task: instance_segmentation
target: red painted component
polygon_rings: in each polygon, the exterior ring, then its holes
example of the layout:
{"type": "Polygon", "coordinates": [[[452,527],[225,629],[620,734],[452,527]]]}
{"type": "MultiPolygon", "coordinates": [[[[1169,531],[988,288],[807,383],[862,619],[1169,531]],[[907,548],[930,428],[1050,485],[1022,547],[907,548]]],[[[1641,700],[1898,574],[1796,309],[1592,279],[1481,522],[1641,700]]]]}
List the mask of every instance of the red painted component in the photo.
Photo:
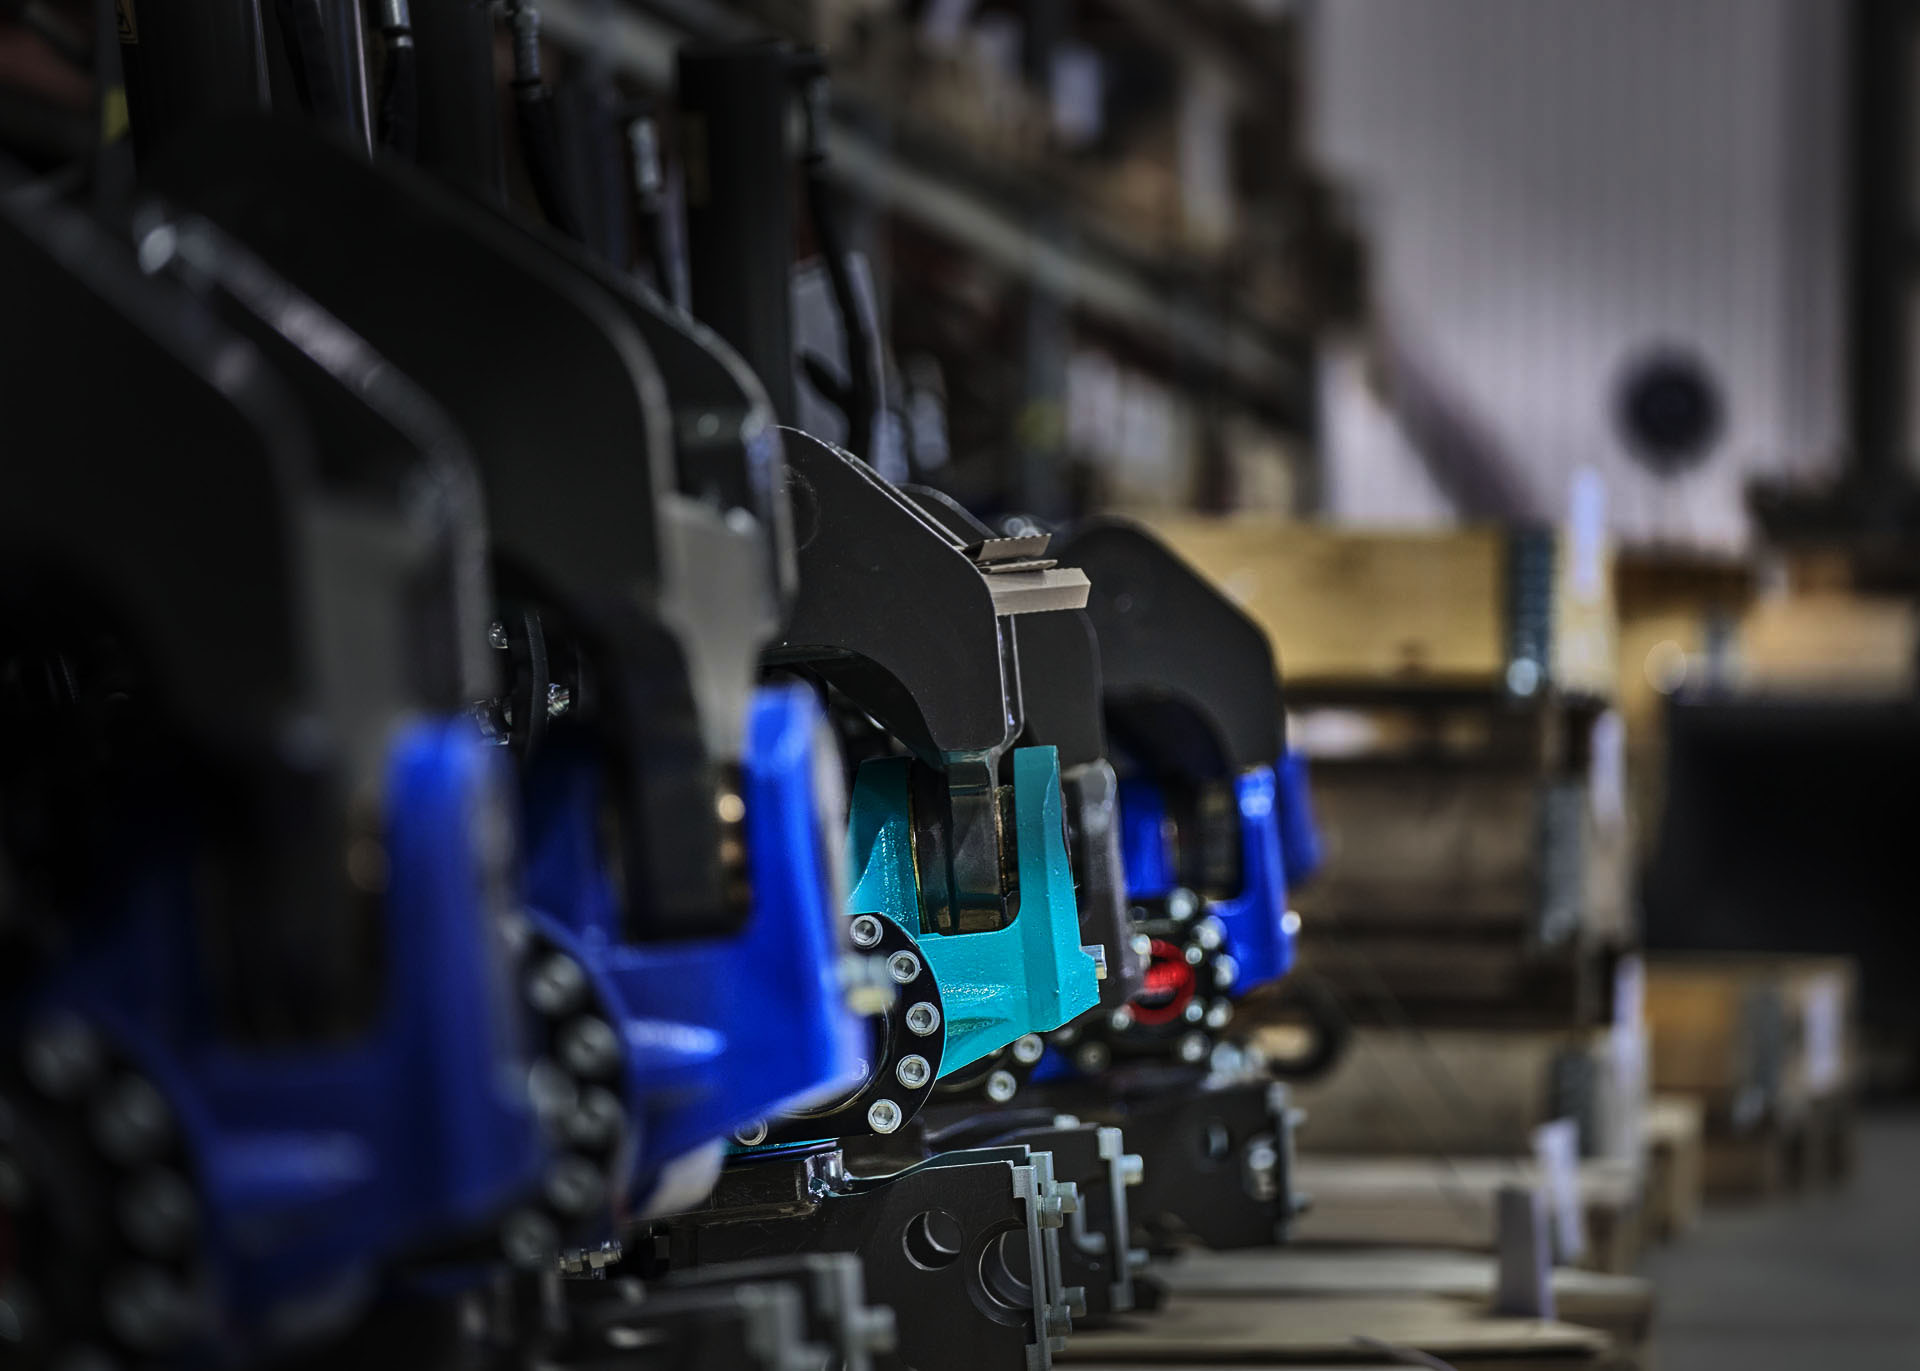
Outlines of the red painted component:
{"type": "Polygon", "coordinates": [[[1180,1018],[1186,1007],[1195,997],[1197,984],[1194,968],[1187,963],[1182,949],[1169,941],[1155,937],[1151,943],[1150,959],[1142,987],[1132,999],[1131,1011],[1135,1020],[1143,1025],[1158,1027],[1180,1018]]]}

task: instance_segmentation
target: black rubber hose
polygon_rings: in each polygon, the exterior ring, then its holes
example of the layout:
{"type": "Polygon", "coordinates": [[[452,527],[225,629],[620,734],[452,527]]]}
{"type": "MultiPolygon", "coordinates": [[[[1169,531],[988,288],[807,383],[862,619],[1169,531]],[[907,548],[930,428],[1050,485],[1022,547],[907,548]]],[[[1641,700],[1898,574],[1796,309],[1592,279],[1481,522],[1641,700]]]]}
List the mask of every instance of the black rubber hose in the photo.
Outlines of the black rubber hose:
{"type": "Polygon", "coordinates": [[[583,231],[568,188],[561,151],[558,120],[555,113],[552,92],[541,82],[514,82],[517,122],[526,168],[536,198],[547,220],[556,230],[578,241],[584,241],[583,231]]]}
{"type": "Polygon", "coordinates": [[[826,88],[823,74],[809,74],[803,92],[807,133],[805,172],[809,219],[823,259],[846,345],[847,382],[837,395],[827,395],[842,409],[848,428],[847,449],[863,461],[870,461],[873,432],[877,422],[879,405],[875,384],[876,342],[859,307],[826,173],[826,88]]]}
{"type": "Polygon", "coordinates": [[[514,74],[512,85],[516,104],[517,126],[529,179],[544,215],[555,229],[578,241],[585,241],[581,217],[576,209],[567,178],[552,93],[543,80],[540,61],[538,12],[530,0],[509,4],[509,17],[512,25],[514,74]]]}
{"type": "Polygon", "coordinates": [[[328,125],[344,123],[345,115],[341,84],[330,57],[326,23],[318,0],[278,0],[276,10],[298,97],[305,111],[318,121],[328,125]]]}
{"type": "Polygon", "coordinates": [[[1352,1037],[1352,1022],[1334,989],[1315,975],[1296,971],[1281,981],[1271,996],[1263,1000],[1263,1018],[1285,1020],[1298,1014],[1310,1032],[1307,1048],[1295,1056],[1280,1058],[1268,1056],[1267,1067],[1276,1078],[1293,1081],[1310,1081],[1328,1074],[1344,1056],[1352,1037]]]}
{"type": "Polygon", "coordinates": [[[416,47],[404,7],[390,7],[389,22],[382,27],[385,57],[376,115],[376,137],[379,145],[397,157],[412,161],[418,155],[419,83],[416,47]]]}

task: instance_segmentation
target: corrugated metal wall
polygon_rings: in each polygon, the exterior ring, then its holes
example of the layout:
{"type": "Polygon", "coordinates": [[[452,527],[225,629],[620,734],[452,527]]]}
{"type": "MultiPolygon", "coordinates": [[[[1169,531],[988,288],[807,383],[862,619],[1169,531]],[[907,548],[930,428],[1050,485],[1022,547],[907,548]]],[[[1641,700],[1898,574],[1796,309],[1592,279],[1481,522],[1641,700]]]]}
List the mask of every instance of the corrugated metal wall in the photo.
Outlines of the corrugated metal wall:
{"type": "MultiPolygon", "coordinates": [[[[1592,466],[1604,477],[1614,530],[1625,540],[1736,548],[1749,536],[1742,491],[1750,477],[1829,470],[1844,438],[1843,4],[1836,0],[1319,0],[1310,13],[1313,128],[1321,159],[1356,190],[1374,246],[1379,326],[1522,468],[1521,496],[1542,517],[1563,518],[1577,470],[1592,466]],[[1727,418],[1712,454],[1693,471],[1661,478],[1630,456],[1612,410],[1623,366],[1653,346],[1691,350],[1719,377],[1727,418]]],[[[1327,384],[1327,497],[1334,516],[1374,522],[1404,513],[1409,456],[1385,451],[1378,426],[1341,411],[1368,403],[1364,387],[1327,384]]]]}

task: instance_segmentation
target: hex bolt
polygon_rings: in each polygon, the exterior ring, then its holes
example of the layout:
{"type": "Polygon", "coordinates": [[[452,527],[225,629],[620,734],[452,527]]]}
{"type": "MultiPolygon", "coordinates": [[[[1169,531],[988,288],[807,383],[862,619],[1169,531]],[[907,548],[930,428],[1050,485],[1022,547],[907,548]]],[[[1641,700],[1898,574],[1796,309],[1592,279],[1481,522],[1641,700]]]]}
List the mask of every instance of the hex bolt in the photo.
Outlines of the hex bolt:
{"type": "Polygon", "coordinates": [[[604,1087],[593,1086],[582,1092],[575,1107],[566,1114],[563,1129],[567,1137],[574,1145],[589,1148],[604,1148],[613,1143],[625,1121],[625,1111],[619,1099],[604,1087]]]}
{"type": "Polygon", "coordinates": [[[103,1068],[104,1053],[98,1036],[90,1026],[76,1016],[63,1016],[42,1026],[28,1038],[23,1051],[23,1061],[29,1080],[47,1096],[58,1099],[69,1098],[88,1088],[103,1068]]]}
{"type": "Polygon", "coordinates": [[[1181,1036],[1177,1046],[1177,1054],[1181,1060],[1190,1064],[1196,1064],[1205,1058],[1208,1052],[1208,1041],[1202,1033],[1194,1032],[1181,1036]]]}
{"type": "Polygon", "coordinates": [[[170,1111],[159,1091],[142,1077],[126,1076],[115,1082],[95,1101],[92,1112],[93,1137],[104,1153],[115,1161],[127,1166],[151,1158],[165,1145],[171,1130],[170,1111]]]}
{"type": "Polygon", "coordinates": [[[571,690],[563,684],[550,682],[547,687],[546,696],[546,711],[549,719],[558,719],[570,711],[572,703],[571,690]]]}
{"type": "Polygon", "coordinates": [[[862,949],[870,949],[881,941],[883,931],[878,917],[870,914],[863,914],[855,917],[851,922],[850,935],[855,946],[862,949]]]}
{"type": "Polygon", "coordinates": [[[903,1113],[898,1105],[890,1099],[882,1098],[876,1100],[871,1104],[867,1114],[868,1123],[876,1133],[890,1134],[900,1127],[904,1119],[903,1113]]]}
{"type": "Polygon", "coordinates": [[[189,1315],[187,1296],[164,1270],[144,1265],[125,1272],[112,1280],[103,1296],[103,1311],[107,1325],[122,1342],[143,1353],[156,1353],[176,1341],[185,1330],[189,1315]]]}
{"type": "Polygon", "coordinates": [[[500,1230],[502,1250],[513,1265],[522,1269],[535,1269],[551,1263],[557,1255],[559,1244],[558,1232],[551,1220],[537,1211],[522,1209],[509,1216],[500,1230]]]}
{"type": "Polygon", "coordinates": [[[582,1215],[602,1201],[605,1189],[600,1170],[591,1160],[576,1154],[567,1154],[558,1159],[548,1174],[545,1185],[545,1194],[555,1208],[568,1215],[582,1215]]]}
{"type": "Polygon", "coordinates": [[[1105,1070],[1111,1062],[1111,1053],[1105,1044],[1095,1041],[1091,1041],[1082,1045],[1075,1054],[1074,1060],[1077,1068],[1085,1074],[1097,1074],[1105,1070]]]}
{"type": "Polygon", "coordinates": [[[1012,1099],[1018,1091],[1018,1084],[1014,1076],[1004,1069],[997,1069],[988,1076],[985,1087],[987,1096],[992,1102],[1004,1104],[1012,1099]]]}
{"type": "Polygon", "coordinates": [[[1011,1054],[1018,1063],[1030,1066],[1038,1062],[1045,1051],[1045,1045],[1039,1035],[1030,1033],[1016,1040],[1011,1046],[1011,1054]]]}
{"type": "Polygon", "coordinates": [[[1227,1000],[1218,1000],[1207,1010],[1205,1022],[1210,1029],[1218,1030],[1227,1026],[1233,1015],[1233,1006],[1227,1000]]]}
{"type": "Polygon", "coordinates": [[[1197,945],[1188,945],[1184,950],[1183,956],[1187,964],[1191,966],[1197,966],[1205,958],[1205,952],[1203,948],[1197,945]]]}
{"type": "Polygon", "coordinates": [[[117,1208],[121,1227],[135,1246],[150,1256],[170,1256],[179,1253],[196,1231],[199,1220],[198,1205],[192,1189],[181,1176],[169,1170],[153,1170],[138,1176],[122,1191],[117,1208]]]}
{"type": "Polygon", "coordinates": [[[1193,892],[1183,887],[1173,889],[1167,900],[1168,912],[1175,921],[1184,922],[1192,918],[1198,911],[1198,901],[1193,892]]]}
{"type": "Polygon", "coordinates": [[[1218,919],[1210,917],[1201,921],[1196,927],[1196,936],[1200,946],[1209,951],[1216,950],[1222,943],[1224,936],[1224,928],[1218,919]]]}
{"type": "Polygon", "coordinates": [[[578,1009],[586,996],[588,983],[585,971],[575,959],[563,953],[556,952],[542,958],[526,978],[525,993],[528,1001],[537,1011],[554,1018],[578,1009]]]}
{"type": "Polygon", "coordinates": [[[1115,1032],[1123,1032],[1130,1028],[1133,1022],[1133,1016],[1128,1006],[1122,1005],[1114,1010],[1110,1017],[1110,1025],[1115,1032]]]}
{"type": "Polygon", "coordinates": [[[1217,988],[1227,989],[1232,986],[1238,975],[1237,962],[1229,955],[1222,955],[1215,960],[1214,977],[1217,988]]]}
{"type": "Polygon", "coordinates": [[[1137,933],[1132,936],[1130,943],[1132,951],[1138,956],[1143,958],[1151,956],[1152,946],[1152,939],[1146,933],[1137,933]]]}
{"type": "Polygon", "coordinates": [[[612,1073],[619,1061],[620,1050],[618,1038],[611,1026],[598,1017],[580,1017],[571,1021],[559,1035],[558,1047],[561,1060],[571,1070],[579,1075],[592,1078],[602,1077],[612,1073]]]}
{"type": "Polygon", "coordinates": [[[903,950],[893,954],[888,960],[888,972],[895,982],[903,985],[911,982],[920,975],[922,967],[921,960],[912,952],[903,950]]]}
{"type": "Polygon", "coordinates": [[[910,1031],[918,1036],[929,1036],[940,1028],[941,1021],[940,1010],[932,1003],[923,1001],[911,1005],[905,1015],[906,1024],[910,1031]]]}
{"type": "Polygon", "coordinates": [[[901,1059],[895,1070],[896,1078],[902,1086],[910,1090],[916,1090],[927,1084],[932,1074],[930,1066],[925,1057],[917,1054],[909,1054],[901,1059]]]}
{"type": "Polygon", "coordinates": [[[1206,1009],[1197,999],[1189,1002],[1183,1011],[1183,1018],[1190,1023],[1198,1023],[1205,1017],[1206,1009]]]}
{"type": "Polygon", "coordinates": [[[764,1142],[770,1133],[766,1121],[759,1120],[734,1130],[733,1137],[735,1142],[742,1146],[756,1146],[764,1142]]]}
{"type": "Polygon", "coordinates": [[[489,643],[491,647],[497,650],[507,650],[510,646],[510,639],[505,625],[501,622],[497,621],[490,624],[488,632],[489,643]]]}
{"type": "Polygon", "coordinates": [[[578,1105],[579,1089],[574,1077],[564,1068],[552,1059],[543,1057],[536,1061],[528,1070],[528,1093],[536,1111],[544,1119],[557,1119],[564,1118],[578,1105]]]}

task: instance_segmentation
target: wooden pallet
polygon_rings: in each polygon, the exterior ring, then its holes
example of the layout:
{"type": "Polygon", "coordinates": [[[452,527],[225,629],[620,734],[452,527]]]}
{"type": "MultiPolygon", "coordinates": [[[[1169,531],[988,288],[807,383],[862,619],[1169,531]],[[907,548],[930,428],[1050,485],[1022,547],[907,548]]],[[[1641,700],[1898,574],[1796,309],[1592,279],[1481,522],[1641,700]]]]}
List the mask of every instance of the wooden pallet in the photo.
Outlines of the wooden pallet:
{"type": "Polygon", "coordinates": [[[1607,1365],[1610,1344],[1604,1334],[1569,1323],[1489,1316],[1473,1303],[1440,1295],[1419,1294],[1404,1296],[1322,1296],[1252,1300],[1241,1297],[1188,1296],[1171,1299],[1165,1308],[1119,1319],[1112,1326],[1074,1334],[1058,1360],[1077,1365],[1176,1368],[1231,1364],[1293,1367],[1408,1362],[1410,1351],[1438,1358],[1460,1371],[1599,1371],[1607,1365]]]}
{"type": "MultiPolygon", "coordinates": [[[[1494,1249],[1496,1201],[1502,1186],[1540,1184],[1540,1172],[1530,1157],[1372,1157],[1307,1155],[1297,1159],[1294,1184],[1309,1200],[1309,1209],[1295,1220],[1292,1230],[1295,1241],[1320,1244],[1443,1247],[1485,1252],[1494,1249]]],[[[1581,1164],[1578,1180],[1588,1248],[1578,1264],[1591,1270],[1626,1273],[1636,1264],[1643,1245],[1643,1168],[1631,1163],[1596,1161],[1581,1164]]]]}
{"type": "Polygon", "coordinates": [[[1845,1182],[1853,1166],[1853,1111],[1850,1098],[1842,1093],[1808,1102],[1797,1113],[1770,1119],[1743,1133],[1729,1134],[1710,1131],[1705,1141],[1703,1159],[1704,1187],[1707,1197],[1719,1201],[1738,1201],[1770,1198],[1787,1192],[1822,1189],[1845,1182]]]}
{"type": "Polygon", "coordinates": [[[1542,671],[1521,684],[1554,685],[1580,693],[1608,694],[1617,681],[1615,623],[1608,550],[1586,529],[1563,536],[1480,527],[1434,532],[1365,531],[1258,518],[1214,519],[1167,517],[1150,521],[1158,534],[1253,617],[1270,636],[1290,685],[1308,692],[1353,687],[1469,687],[1505,691],[1517,681],[1512,666],[1523,657],[1542,671]]]}
{"type": "Polygon", "coordinates": [[[1853,1037],[1857,968],[1851,958],[1786,955],[1657,952],[1645,958],[1645,1005],[1654,1090],[1696,1096],[1704,1103],[1709,1133],[1740,1134],[1761,1123],[1780,1123],[1787,1133],[1814,1102],[1847,1090],[1856,1073],[1853,1037]]]}
{"type": "Polygon", "coordinates": [[[1644,1121],[1647,1164],[1645,1227],[1649,1240],[1669,1241],[1684,1235],[1698,1220],[1704,1189],[1704,1114],[1699,1101],[1686,1096],[1660,1095],[1649,1102],[1644,1121]]]}
{"type": "MultiPolygon", "coordinates": [[[[1484,1309],[1493,1300],[1499,1275],[1493,1257],[1443,1249],[1333,1248],[1295,1244],[1284,1248],[1233,1253],[1191,1252],[1152,1267],[1148,1274],[1178,1300],[1194,1296],[1272,1299],[1335,1296],[1445,1296],[1484,1309]]],[[[1605,1364],[1626,1371],[1649,1366],[1654,1304],[1652,1285],[1641,1277],[1559,1268],[1552,1273],[1554,1315],[1559,1321],[1604,1332],[1612,1345],[1605,1364]]]]}
{"type": "MultiPolygon", "coordinates": [[[[1364,933],[1325,915],[1303,925],[1299,945],[1299,969],[1334,989],[1348,1018],[1359,1024],[1413,1024],[1435,1028],[1553,1029],[1590,1027],[1610,1023],[1616,1002],[1616,979],[1624,949],[1618,944],[1579,937],[1552,948],[1531,947],[1518,937],[1500,938],[1364,933]]],[[[1258,999],[1249,999],[1248,1013],[1261,1013],[1258,999]]]]}
{"type": "MultiPolygon", "coordinates": [[[[1641,1152],[1646,1070],[1637,1023],[1590,1029],[1407,1029],[1360,1026],[1353,1030],[1342,1058],[1324,1077],[1293,1084],[1292,1102],[1307,1113],[1296,1143],[1303,1152],[1394,1154],[1436,1150],[1456,1155],[1519,1154],[1529,1150],[1535,1128],[1554,1119],[1572,1116],[1579,1124],[1586,1153],[1630,1161],[1641,1152]]],[[[1254,1038],[1277,1058],[1287,1055],[1281,1029],[1254,1038]]]]}

